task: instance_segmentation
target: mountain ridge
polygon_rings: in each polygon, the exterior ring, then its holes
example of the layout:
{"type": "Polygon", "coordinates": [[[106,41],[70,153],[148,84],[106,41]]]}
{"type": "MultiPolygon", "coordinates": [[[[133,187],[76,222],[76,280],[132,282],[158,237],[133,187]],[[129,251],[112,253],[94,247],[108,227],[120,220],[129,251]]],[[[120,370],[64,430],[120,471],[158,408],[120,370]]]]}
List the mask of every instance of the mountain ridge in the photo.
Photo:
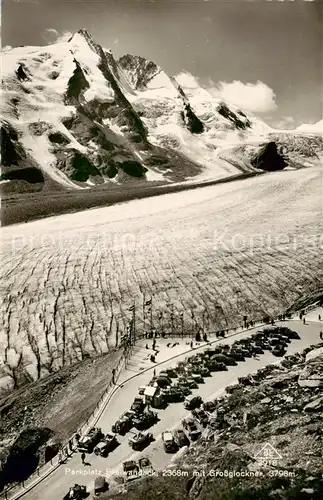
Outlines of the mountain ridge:
{"type": "MultiPolygon", "coordinates": [[[[201,87],[195,90],[183,88],[173,76],[169,76],[157,64],[142,57],[127,54],[116,60],[111,50],[105,49],[94,40],[87,30],[78,30],[68,41],[42,47],[20,47],[5,51],[3,55],[3,100],[1,108],[3,165],[1,181],[2,191],[40,191],[47,185],[71,189],[90,189],[95,185],[131,182],[132,177],[144,182],[157,181],[165,183],[207,179],[217,179],[238,173],[236,166],[220,157],[219,152],[223,146],[242,144],[259,144],[275,131],[256,117],[250,116],[230,104],[217,100],[201,87]]],[[[247,157],[243,167],[247,171],[253,170],[247,157]]]]}

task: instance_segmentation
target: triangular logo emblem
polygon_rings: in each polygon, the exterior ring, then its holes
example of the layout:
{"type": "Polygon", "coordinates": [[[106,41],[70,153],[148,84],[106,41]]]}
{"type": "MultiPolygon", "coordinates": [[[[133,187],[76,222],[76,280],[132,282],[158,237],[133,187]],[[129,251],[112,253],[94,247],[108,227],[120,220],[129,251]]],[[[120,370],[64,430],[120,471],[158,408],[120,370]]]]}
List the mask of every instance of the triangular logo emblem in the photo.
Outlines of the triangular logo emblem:
{"type": "Polygon", "coordinates": [[[262,460],[280,460],[283,458],[282,457],[279,453],[270,443],[266,443],[261,449],[254,457],[255,459],[262,460]]]}

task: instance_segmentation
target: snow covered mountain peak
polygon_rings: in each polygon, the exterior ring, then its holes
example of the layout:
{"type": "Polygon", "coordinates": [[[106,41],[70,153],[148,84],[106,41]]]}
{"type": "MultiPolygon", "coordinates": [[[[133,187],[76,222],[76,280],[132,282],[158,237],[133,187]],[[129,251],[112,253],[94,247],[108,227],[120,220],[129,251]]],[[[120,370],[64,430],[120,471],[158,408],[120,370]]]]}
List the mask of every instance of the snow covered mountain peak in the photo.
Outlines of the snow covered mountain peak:
{"type": "MultiPolygon", "coordinates": [[[[117,62],[111,50],[104,49],[95,41],[87,30],[78,30],[69,40],[42,47],[20,47],[4,51],[2,56],[3,96],[1,103],[2,189],[9,191],[35,191],[45,188],[88,188],[96,184],[125,183],[134,178],[141,181],[181,182],[197,176],[214,179],[236,174],[240,170],[234,162],[221,159],[220,148],[258,141],[273,131],[256,117],[249,116],[227,103],[221,103],[201,87],[184,88],[155,63],[139,56],[124,55],[117,62]]],[[[243,170],[253,169],[244,161],[243,170]]]]}

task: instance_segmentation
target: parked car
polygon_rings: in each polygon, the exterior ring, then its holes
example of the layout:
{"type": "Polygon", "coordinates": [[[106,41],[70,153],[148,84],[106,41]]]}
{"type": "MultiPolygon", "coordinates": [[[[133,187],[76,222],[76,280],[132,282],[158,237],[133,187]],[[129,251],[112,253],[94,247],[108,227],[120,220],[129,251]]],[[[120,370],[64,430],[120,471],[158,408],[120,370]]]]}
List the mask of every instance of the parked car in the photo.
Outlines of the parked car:
{"type": "Polygon", "coordinates": [[[169,368],[164,371],[167,373],[168,377],[173,378],[177,378],[178,376],[178,375],[175,369],[171,368],[169,368]]]}
{"type": "Polygon", "coordinates": [[[88,433],[79,440],[78,445],[78,452],[92,453],[94,448],[100,441],[104,436],[101,429],[99,428],[91,428],[88,433]]]}
{"type": "Polygon", "coordinates": [[[133,402],[130,408],[130,410],[136,412],[134,413],[139,413],[143,411],[145,407],[145,403],[143,398],[141,397],[136,397],[133,402]]]}
{"type": "Polygon", "coordinates": [[[123,462],[123,476],[124,482],[128,482],[135,479],[139,477],[139,468],[135,460],[130,460],[128,461],[123,462]]]}
{"type": "Polygon", "coordinates": [[[208,401],[203,403],[203,409],[207,412],[209,413],[213,413],[215,411],[217,407],[217,403],[214,401],[208,401]]]}
{"type": "Polygon", "coordinates": [[[276,344],[272,350],[272,354],[279,357],[284,356],[286,352],[285,346],[281,344],[276,344]]]}
{"type": "Polygon", "coordinates": [[[277,336],[278,337],[273,337],[269,338],[269,343],[272,348],[277,345],[283,345],[285,348],[287,345],[281,338],[277,336]]]}
{"type": "Polygon", "coordinates": [[[174,432],[174,437],[176,444],[177,442],[178,447],[181,447],[189,445],[189,440],[183,429],[176,429],[174,432]]]}
{"type": "Polygon", "coordinates": [[[118,442],[115,435],[113,434],[106,434],[102,440],[95,446],[94,450],[94,454],[98,455],[99,456],[107,456],[109,452],[113,450],[118,446],[118,442]]]}
{"type": "Polygon", "coordinates": [[[198,388],[198,385],[196,381],[190,378],[185,377],[181,376],[180,376],[178,380],[179,380],[179,383],[190,388],[191,389],[198,388]]]}
{"type": "Polygon", "coordinates": [[[235,349],[233,349],[229,352],[229,356],[236,360],[237,361],[244,361],[245,359],[241,350],[235,349]]]}
{"type": "Polygon", "coordinates": [[[164,449],[166,453],[172,453],[177,451],[177,447],[178,448],[173,435],[170,431],[166,431],[162,433],[162,438],[164,449]]]}
{"type": "Polygon", "coordinates": [[[204,379],[200,373],[192,373],[190,376],[190,378],[196,382],[198,384],[204,383],[204,379]]]}
{"type": "Polygon", "coordinates": [[[138,462],[140,471],[140,475],[143,476],[152,475],[154,472],[154,470],[151,463],[149,459],[145,457],[141,457],[138,462]]]}
{"type": "Polygon", "coordinates": [[[240,385],[249,386],[253,385],[254,383],[252,378],[253,377],[249,375],[247,376],[238,377],[238,382],[240,385]]]}
{"type": "Polygon", "coordinates": [[[201,396],[190,396],[186,398],[184,402],[184,408],[188,410],[192,410],[200,407],[203,403],[201,396]]]}
{"type": "Polygon", "coordinates": [[[207,368],[208,366],[209,370],[214,372],[217,371],[226,371],[227,369],[226,365],[222,362],[218,362],[214,360],[210,359],[207,363],[207,368]]]}
{"type": "Polygon", "coordinates": [[[99,496],[100,494],[105,492],[108,491],[109,487],[109,484],[104,476],[99,476],[95,478],[94,485],[94,494],[95,496],[99,496]]]}
{"type": "MultiPolygon", "coordinates": [[[[213,356],[212,355],[211,361],[215,360],[216,362],[223,363],[227,366],[232,366],[237,365],[237,362],[227,354],[217,354],[213,356]]],[[[230,352],[229,350],[228,353],[230,352]]]]}
{"type": "Polygon", "coordinates": [[[208,423],[209,419],[209,418],[206,412],[202,409],[194,409],[196,410],[192,410],[192,416],[196,419],[198,423],[204,427],[206,427],[208,423]]]}
{"type": "Polygon", "coordinates": [[[115,433],[122,435],[126,434],[133,426],[133,420],[135,417],[135,413],[133,412],[128,411],[128,412],[123,413],[119,419],[112,426],[112,432],[115,433]]]}
{"type": "Polygon", "coordinates": [[[251,344],[251,347],[250,345],[253,354],[263,354],[264,352],[262,348],[259,344],[251,344]]]}
{"type": "Polygon", "coordinates": [[[183,393],[183,392],[179,386],[172,386],[164,389],[163,388],[162,393],[164,399],[167,403],[184,401],[185,397],[183,393]]]}
{"type": "Polygon", "coordinates": [[[63,498],[63,500],[81,500],[87,497],[88,495],[86,488],[86,486],[77,484],[73,484],[75,485],[71,487],[70,488],[68,492],[63,498]]]}
{"type": "Polygon", "coordinates": [[[175,382],[177,383],[173,385],[174,390],[175,389],[181,391],[184,396],[185,397],[191,394],[192,392],[192,391],[188,386],[184,385],[179,382],[175,382]]]}
{"type": "Polygon", "coordinates": [[[146,432],[139,432],[130,437],[128,441],[129,445],[131,446],[133,450],[141,450],[145,448],[154,440],[153,435],[152,433],[146,432]]]}
{"type": "Polygon", "coordinates": [[[144,395],[146,388],[146,386],[144,385],[142,386],[140,386],[138,390],[139,395],[144,395]]]}
{"type": "Polygon", "coordinates": [[[148,429],[158,421],[158,415],[157,413],[150,410],[147,410],[142,413],[137,415],[132,419],[132,423],[135,428],[139,430],[148,429]]]}
{"type": "Polygon", "coordinates": [[[187,418],[189,419],[184,419],[182,422],[182,424],[184,428],[187,432],[189,437],[192,441],[196,441],[201,435],[202,434],[200,430],[197,428],[196,424],[192,418],[187,418]]]}

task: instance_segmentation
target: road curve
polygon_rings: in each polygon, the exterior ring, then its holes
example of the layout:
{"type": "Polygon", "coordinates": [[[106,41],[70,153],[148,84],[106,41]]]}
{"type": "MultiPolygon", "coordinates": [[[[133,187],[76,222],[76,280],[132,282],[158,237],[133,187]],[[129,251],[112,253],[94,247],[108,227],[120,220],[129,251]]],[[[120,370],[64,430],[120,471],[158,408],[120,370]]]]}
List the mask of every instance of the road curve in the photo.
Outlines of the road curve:
{"type": "MultiPolygon", "coordinates": [[[[157,470],[161,470],[167,467],[172,457],[164,453],[160,437],[164,430],[176,428],[188,413],[184,408],[182,403],[175,403],[170,405],[164,410],[158,410],[161,420],[149,430],[154,434],[155,441],[141,453],[134,453],[128,444],[129,433],[123,437],[118,436],[120,446],[106,458],[89,455],[88,459],[89,465],[82,466],[79,454],[75,454],[65,463],[23,497],[32,500],[57,500],[64,497],[70,486],[77,482],[84,484],[92,490],[94,477],[98,475],[110,476],[117,472],[123,462],[131,457],[137,458],[141,455],[148,456],[157,470]]],[[[194,391],[202,396],[204,400],[211,399],[224,390],[226,386],[236,382],[237,377],[244,376],[278,360],[270,352],[266,352],[257,359],[250,358],[234,367],[229,367],[228,371],[215,373],[212,377],[206,378],[204,384],[200,384],[198,389],[194,391]]],[[[122,412],[128,409],[137,392],[139,386],[148,383],[152,376],[152,369],[124,383],[113,396],[108,406],[100,418],[97,424],[106,433],[111,430],[111,426],[122,412]]],[[[304,326],[298,319],[287,323],[290,328],[299,332],[301,339],[292,341],[288,346],[288,353],[300,352],[310,344],[315,344],[319,342],[319,332],[321,328],[319,323],[310,323],[304,326]]],[[[178,362],[170,360],[163,364],[160,369],[173,366],[178,362]]],[[[225,339],[224,343],[231,343],[237,340],[237,335],[229,339],[225,339]]],[[[125,371],[123,381],[134,373],[125,371]]],[[[249,336],[250,332],[239,333],[239,338],[249,336]]],[[[184,353],[183,358],[188,354],[184,353]]]]}

